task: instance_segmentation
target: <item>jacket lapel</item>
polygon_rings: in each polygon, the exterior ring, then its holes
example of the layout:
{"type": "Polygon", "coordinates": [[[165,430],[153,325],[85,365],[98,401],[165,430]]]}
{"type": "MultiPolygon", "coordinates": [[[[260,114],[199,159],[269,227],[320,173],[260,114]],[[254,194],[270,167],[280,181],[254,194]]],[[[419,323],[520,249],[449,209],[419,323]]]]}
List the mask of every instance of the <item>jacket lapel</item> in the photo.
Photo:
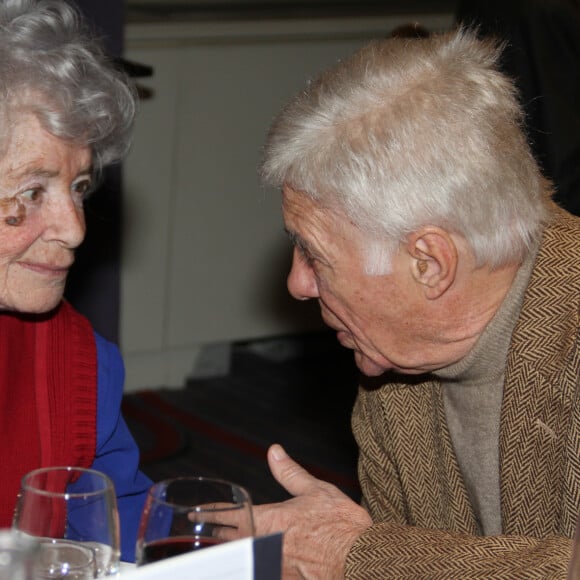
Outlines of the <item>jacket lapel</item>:
{"type": "Polygon", "coordinates": [[[564,508],[566,491],[572,483],[565,472],[571,437],[577,440],[576,423],[573,419],[578,378],[574,369],[578,369],[576,338],[578,323],[578,272],[560,263],[574,245],[578,246],[574,228],[567,229],[566,218],[547,228],[513,336],[507,365],[502,408],[500,440],[500,465],[503,530],[505,534],[521,534],[544,537],[572,525],[561,521],[566,517],[564,508]],[[544,272],[558,272],[556,278],[552,273],[549,278],[544,272]]]}

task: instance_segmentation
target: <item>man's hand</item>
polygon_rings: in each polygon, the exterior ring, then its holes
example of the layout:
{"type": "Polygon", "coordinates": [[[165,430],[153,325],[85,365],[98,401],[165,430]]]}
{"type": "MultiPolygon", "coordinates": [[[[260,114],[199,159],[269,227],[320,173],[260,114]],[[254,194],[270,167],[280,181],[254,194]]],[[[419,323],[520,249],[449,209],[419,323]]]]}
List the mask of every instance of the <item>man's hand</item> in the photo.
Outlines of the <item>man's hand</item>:
{"type": "Polygon", "coordinates": [[[342,579],[347,553],[357,537],[373,523],[366,511],[333,485],[315,478],[288,456],[280,445],[273,445],[268,452],[268,460],[271,472],[278,482],[294,497],[284,502],[253,507],[257,535],[263,535],[280,531],[284,533],[283,552],[283,578],[326,579],[342,579]]]}

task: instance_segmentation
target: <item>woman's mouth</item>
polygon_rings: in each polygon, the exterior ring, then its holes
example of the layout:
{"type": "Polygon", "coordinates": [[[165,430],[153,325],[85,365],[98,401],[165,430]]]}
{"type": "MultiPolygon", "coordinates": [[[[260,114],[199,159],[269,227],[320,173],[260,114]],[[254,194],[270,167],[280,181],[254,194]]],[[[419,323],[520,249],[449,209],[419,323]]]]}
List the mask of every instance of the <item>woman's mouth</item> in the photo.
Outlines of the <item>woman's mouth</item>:
{"type": "Polygon", "coordinates": [[[70,264],[63,265],[36,263],[20,262],[20,265],[25,269],[43,276],[56,277],[61,277],[67,274],[70,268],[70,264]]]}

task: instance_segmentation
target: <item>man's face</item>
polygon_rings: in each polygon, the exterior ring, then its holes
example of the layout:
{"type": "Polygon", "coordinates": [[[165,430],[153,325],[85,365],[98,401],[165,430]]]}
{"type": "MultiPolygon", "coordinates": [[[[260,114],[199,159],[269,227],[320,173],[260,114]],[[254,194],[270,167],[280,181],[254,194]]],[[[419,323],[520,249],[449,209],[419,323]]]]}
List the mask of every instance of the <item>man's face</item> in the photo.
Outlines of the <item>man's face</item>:
{"type": "Polygon", "coordinates": [[[306,196],[285,186],[283,192],[283,212],[285,227],[295,245],[291,270],[287,282],[290,294],[298,300],[317,298],[320,305],[322,318],[326,324],[337,332],[337,338],[342,345],[353,350],[358,368],[367,376],[377,376],[388,370],[409,374],[416,374],[432,370],[428,360],[422,322],[425,312],[421,293],[411,274],[409,257],[403,250],[393,255],[391,271],[383,275],[365,274],[363,249],[365,241],[359,230],[342,215],[320,207],[306,196]]]}
{"type": "Polygon", "coordinates": [[[17,119],[0,163],[0,310],[7,310],[36,313],[47,311],[56,306],[62,297],[68,272],[74,260],[74,251],[83,240],[85,233],[83,200],[91,182],[91,154],[89,149],[73,146],[47,133],[33,114],[24,114],[17,119]]]}

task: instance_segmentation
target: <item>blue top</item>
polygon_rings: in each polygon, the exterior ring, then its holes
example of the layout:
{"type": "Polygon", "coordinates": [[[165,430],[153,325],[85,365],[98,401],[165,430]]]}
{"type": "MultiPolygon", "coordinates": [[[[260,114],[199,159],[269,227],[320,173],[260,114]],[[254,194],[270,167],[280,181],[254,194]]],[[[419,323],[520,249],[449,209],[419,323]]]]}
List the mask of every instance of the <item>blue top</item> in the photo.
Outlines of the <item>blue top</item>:
{"type": "Polygon", "coordinates": [[[139,469],[139,450],[121,414],[121,406],[125,373],[122,357],[117,346],[95,333],[98,365],[97,434],[96,456],[91,467],[108,475],[114,483],[116,492],[120,519],[121,560],[134,563],[137,531],[146,493],[152,482],[139,469]]]}

